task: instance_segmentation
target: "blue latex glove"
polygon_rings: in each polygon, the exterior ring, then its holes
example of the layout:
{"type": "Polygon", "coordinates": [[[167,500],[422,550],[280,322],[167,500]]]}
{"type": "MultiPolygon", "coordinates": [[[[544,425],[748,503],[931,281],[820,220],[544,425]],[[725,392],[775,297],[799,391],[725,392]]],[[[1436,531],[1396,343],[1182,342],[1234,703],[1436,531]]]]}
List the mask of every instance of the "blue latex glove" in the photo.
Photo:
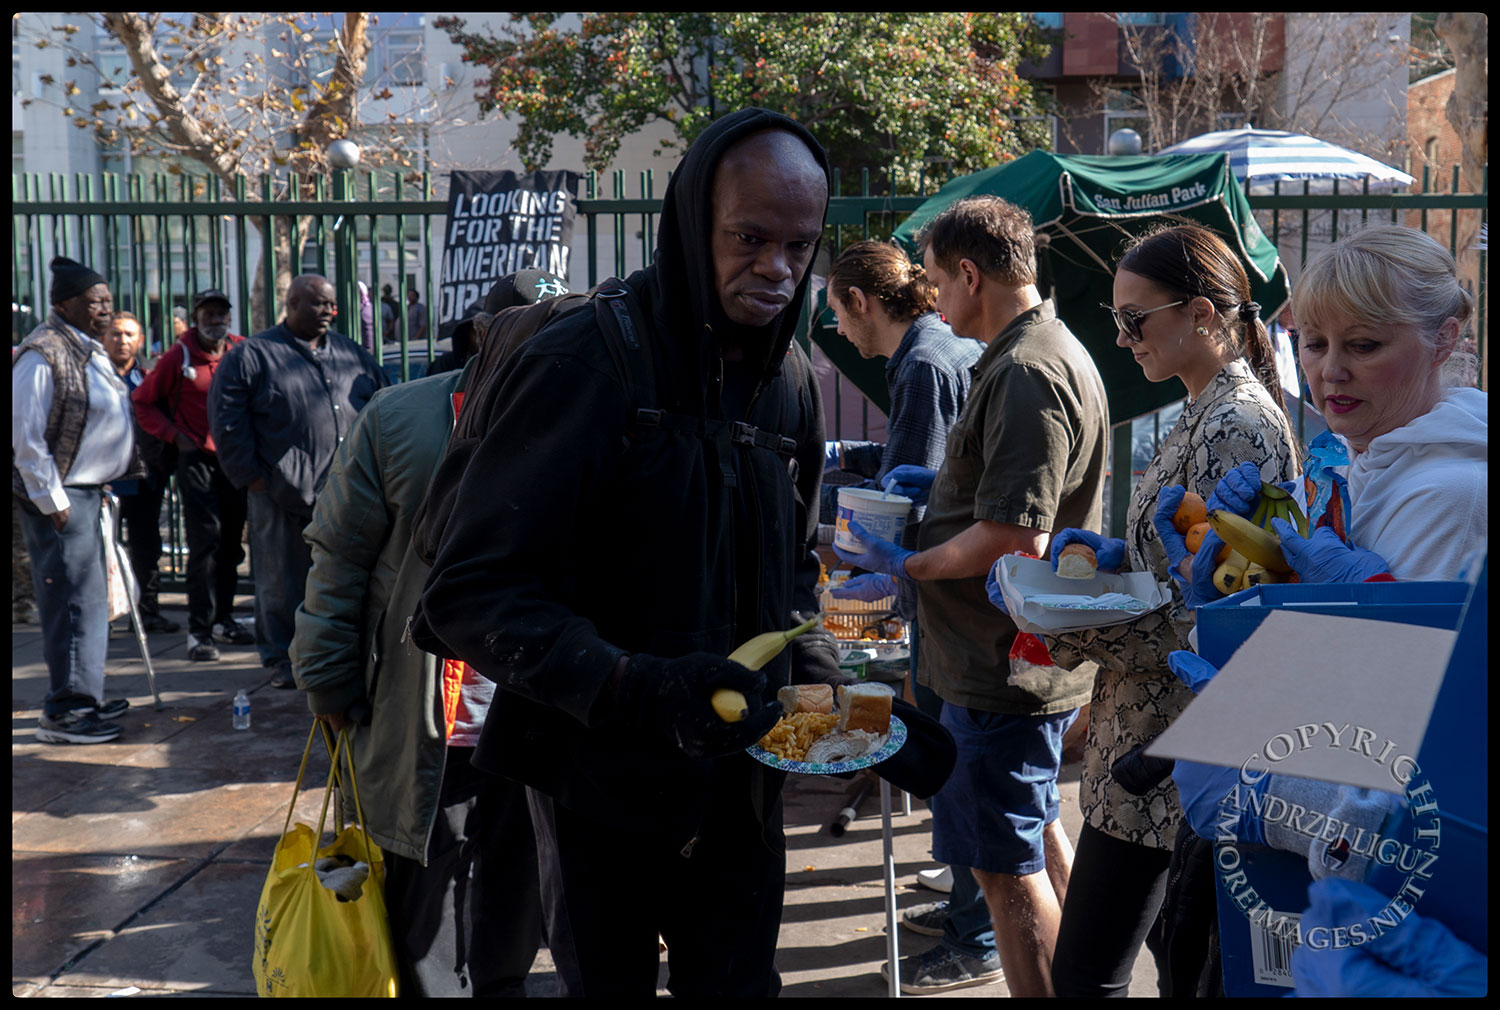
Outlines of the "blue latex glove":
{"type": "Polygon", "coordinates": [[[896,582],[892,576],[885,574],[868,573],[859,575],[849,579],[830,590],[830,595],[837,599],[850,599],[868,602],[884,599],[896,593],[896,582]]]}
{"type": "Polygon", "coordinates": [[[866,548],[864,553],[847,552],[835,543],[834,551],[842,560],[870,571],[910,579],[905,569],[905,562],[915,551],[907,550],[891,542],[872,536],[859,522],[851,520],[849,524],[849,533],[866,548]]]}
{"type": "Polygon", "coordinates": [[[1292,524],[1276,518],[1271,525],[1279,537],[1286,560],[1303,583],[1340,583],[1363,582],[1376,575],[1389,574],[1389,564],[1374,552],[1346,545],[1331,528],[1325,527],[1315,530],[1310,537],[1303,539],[1292,524]]]}
{"type": "Polygon", "coordinates": [[[1176,531],[1172,519],[1186,495],[1186,488],[1181,485],[1166,485],[1159,491],[1156,509],[1150,519],[1166,552],[1169,573],[1186,591],[1186,583],[1179,569],[1180,564],[1189,554],[1184,536],[1176,531]]]}
{"type": "Polygon", "coordinates": [[[1171,671],[1196,695],[1217,675],[1218,669],[1194,652],[1183,650],[1176,650],[1169,653],[1168,664],[1171,671]]]}
{"type": "Polygon", "coordinates": [[[1079,543],[1092,549],[1096,555],[1098,571],[1115,573],[1124,562],[1125,543],[1123,539],[1104,537],[1098,533],[1076,528],[1065,528],[1053,539],[1050,555],[1053,570],[1056,572],[1061,550],[1070,543],[1079,543]]]}
{"type": "Polygon", "coordinates": [[[883,489],[888,492],[901,495],[912,499],[914,506],[920,507],[926,504],[937,471],[916,465],[904,464],[892,468],[883,480],[883,489]]]}
{"type": "Polygon", "coordinates": [[[1223,598],[1224,594],[1213,584],[1213,575],[1218,565],[1215,559],[1225,543],[1211,529],[1205,535],[1201,545],[1191,564],[1191,582],[1182,587],[1184,602],[1188,608],[1193,609],[1223,598]]]}
{"type": "Polygon", "coordinates": [[[1357,997],[1372,996],[1413,998],[1483,996],[1488,989],[1487,956],[1454,935],[1444,924],[1413,911],[1394,929],[1385,929],[1379,937],[1340,948],[1334,945],[1332,931],[1363,922],[1368,936],[1376,935],[1368,922],[1391,900],[1366,884],[1331,877],[1312,884],[1308,891],[1310,905],[1301,918],[1301,932],[1305,942],[1293,950],[1292,971],[1297,997],[1357,997]]]}
{"type": "Polygon", "coordinates": [[[824,472],[826,473],[840,470],[841,468],[839,447],[840,443],[836,441],[825,441],[825,461],[824,472]]]}
{"type": "Polygon", "coordinates": [[[1251,516],[1260,498],[1262,479],[1259,467],[1254,462],[1243,462],[1228,472],[1220,480],[1206,502],[1207,510],[1223,509],[1247,518],[1251,516]]]}
{"type": "Polygon", "coordinates": [[[1252,785],[1242,782],[1240,769],[1203,764],[1179,759],[1174,764],[1173,779],[1177,787],[1181,805],[1193,830],[1202,838],[1213,839],[1222,831],[1230,831],[1240,843],[1265,844],[1259,816],[1251,811],[1260,807],[1261,799],[1251,803],[1250,792],[1259,793],[1262,799],[1271,776],[1254,769],[1249,776],[1261,775],[1252,785]],[[1224,800],[1236,786],[1240,785],[1238,803],[1224,800]],[[1239,817],[1231,822],[1228,818],[1238,809],[1239,817]]]}
{"type": "MultiPolygon", "coordinates": [[[[1226,474],[1218,483],[1206,503],[1206,510],[1225,509],[1247,518],[1252,515],[1260,499],[1262,479],[1259,467],[1251,462],[1244,462],[1226,474]]],[[[1281,483],[1277,486],[1290,493],[1295,490],[1296,480],[1281,483]]]]}
{"type": "Polygon", "coordinates": [[[1010,613],[1003,597],[997,574],[1003,558],[995,562],[986,578],[986,592],[989,600],[999,610],[1009,616],[1010,613]]]}

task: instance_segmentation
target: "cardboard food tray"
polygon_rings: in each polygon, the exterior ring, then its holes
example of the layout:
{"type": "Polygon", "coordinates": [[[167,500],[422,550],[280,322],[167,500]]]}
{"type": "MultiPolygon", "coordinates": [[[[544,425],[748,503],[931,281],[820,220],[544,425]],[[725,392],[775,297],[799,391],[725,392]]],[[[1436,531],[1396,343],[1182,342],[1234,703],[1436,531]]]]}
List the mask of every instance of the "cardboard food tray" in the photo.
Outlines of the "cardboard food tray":
{"type": "Polygon", "coordinates": [[[1061,578],[1053,571],[1050,561],[1007,554],[998,560],[998,580],[1010,614],[1021,631],[1035,634],[1074,631],[1113,625],[1135,620],[1167,604],[1172,597],[1169,585],[1158,582],[1150,572],[1130,572],[1118,574],[1099,574],[1087,580],[1061,578]],[[1107,593],[1125,593],[1144,601],[1146,608],[1139,611],[1103,609],[1095,610],[1054,609],[1030,602],[1025,598],[1038,594],[1064,594],[1084,596],[1099,596],[1107,593]]]}

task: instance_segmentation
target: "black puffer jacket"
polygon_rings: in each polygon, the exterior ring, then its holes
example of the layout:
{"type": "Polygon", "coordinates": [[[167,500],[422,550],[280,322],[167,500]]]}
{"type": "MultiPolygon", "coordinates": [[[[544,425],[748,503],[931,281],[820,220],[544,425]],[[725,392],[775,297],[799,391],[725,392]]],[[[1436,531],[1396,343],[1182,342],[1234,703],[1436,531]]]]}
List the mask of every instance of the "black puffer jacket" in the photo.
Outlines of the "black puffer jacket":
{"type": "MultiPolygon", "coordinates": [[[[779,126],[799,135],[827,166],[818,143],[793,121],[763,110],[746,110],[718,121],[692,146],[668,187],[660,225],[657,262],[627,279],[648,326],[642,342],[656,355],[657,403],[633,403],[591,307],[561,315],[508,360],[495,390],[496,415],[459,483],[459,505],[444,526],[420,608],[433,640],[417,645],[458,655],[503,688],[489,714],[475,764],[537,787],[575,810],[621,824],[692,831],[714,763],[691,760],[650,730],[595,711],[595,701],[621,654],[639,652],[671,658],[699,650],[725,655],[749,636],[795,623],[794,613],[814,611],[818,563],[812,551],[824,439],[820,397],[805,354],[790,339],[808,286],[806,276],[783,314],[765,330],[747,414],[728,418],[719,397],[723,365],[711,333],[720,320],[707,225],[714,168],[728,147],[750,133],[779,126]],[[656,407],[683,419],[738,419],[794,441],[792,460],[771,451],[634,423],[638,407],[656,407]]],[[[832,638],[809,634],[766,668],[769,693],[790,680],[821,680],[837,672],[832,638]]]]}

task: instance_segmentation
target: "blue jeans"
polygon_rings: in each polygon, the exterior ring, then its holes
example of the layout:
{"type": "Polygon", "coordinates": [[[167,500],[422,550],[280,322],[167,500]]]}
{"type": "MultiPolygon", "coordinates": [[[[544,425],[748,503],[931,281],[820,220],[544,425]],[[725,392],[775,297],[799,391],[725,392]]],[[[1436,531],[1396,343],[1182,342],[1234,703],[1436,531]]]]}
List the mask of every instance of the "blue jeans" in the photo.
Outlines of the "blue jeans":
{"type": "Polygon", "coordinates": [[[77,708],[92,708],[102,703],[108,638],[108,597],[100,523],[101,488],[64,487],[69,501],[69,518],[61,531],[56,529],[50,515],[33,515],[13,500],[13,508],[20,512],[22,531],[30,557],[35,598],[43,636],[43,655],[49,671],[50,689],[44,700],[44,713],[55,718],[77,708]]]}
{"type": "MultiPolygon", "coordinates": [[[[982,892],[969,867],[951,866],[953,885],[948,898],[949,917],[944,926],[941,945],[954,952],[981,960],[996,952],[992,921],[982,892]]],[[[940,718],[942,700],[933,690],[917,683],[919,637],[917,620],[913,618],[908,624],[911,641],[910,683],[913,696],[920,711],[934,718],[940,718]]]]}
{"type": "Polygon", "coordinates": [[[257,648],[264,668],[289,665],[288,650],[295,631],[295,614],[304,599],[306,579],[311,567],[310,548],[301,534],[311,517],[284,511],[263,493],[248,492],[249,535],[255,586],[254,610],[256,621],[257,648]]]}

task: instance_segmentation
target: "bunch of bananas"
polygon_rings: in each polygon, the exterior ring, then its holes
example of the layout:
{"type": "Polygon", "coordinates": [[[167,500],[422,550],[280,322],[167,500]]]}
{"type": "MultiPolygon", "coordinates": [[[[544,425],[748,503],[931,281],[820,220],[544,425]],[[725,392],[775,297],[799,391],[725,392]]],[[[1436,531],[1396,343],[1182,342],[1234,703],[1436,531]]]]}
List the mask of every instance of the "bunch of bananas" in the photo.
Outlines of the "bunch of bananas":
{"type": "MultiPolygon", "coordinates": [[[[775,631],[759,634],[744,642],[729,655],[728,659],[752,670],[759,670],[779,654],[788,642],[819,624],[824,616],[821,612],[802,624],[786,631],[775,631]]],[[[719,717],[726,722],[738,722],[746,716],[748,703],[743,693],[730,689],[722,688],[715,691],[710,700],[712,706],[719,717]]]]}
{"type": "Polygon", "coordinates": [[[1304,538],[1308,533],[1308,519],[1289,492],[1272,483],[1262,482],[1259,501],[1253,516],[1248,519],[1226,510],[1216,509],[1208,513],[1208,520],[1213,530],[1230,548],[1230,555],[1215,569],[1213,584],[1226,595],[1260,584],[1289,582],[1293,571],[1281,551],[1279,539],[1271,525],[1272,520],[1280,518],[1294,526],[1304,538]]]}

